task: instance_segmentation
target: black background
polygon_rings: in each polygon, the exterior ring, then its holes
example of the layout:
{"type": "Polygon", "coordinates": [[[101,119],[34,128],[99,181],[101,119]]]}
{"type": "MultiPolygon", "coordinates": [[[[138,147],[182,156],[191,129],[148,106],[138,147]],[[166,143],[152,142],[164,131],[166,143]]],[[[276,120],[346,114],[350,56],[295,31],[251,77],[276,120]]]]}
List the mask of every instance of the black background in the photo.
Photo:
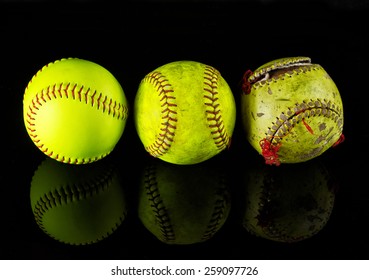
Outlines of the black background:
{"type": "MultiPolygon", "coordinates": [[[[368,105],[368,6],[365,1],[293,1],[128,1],[120,3],[79,1],[0,3],[0,65],[2,163],[0,196],[1,234],[0,258],[7,259],[367,259],[369,255],[366,226],[369,218],[368,145],[369,136],[367,119],[368,105]],[[313,62],[322,65],[336,83],[344,104],[345,119],[344,132],[347,140],[335,149],[330,149],[320,157],[339,186],[332,215],[326,226],[316,235],[306,240],[292,244],[279,243],[255,237],[246,232],[238,222],[236,213],[232,212],[225,225],[213,239],[201,244],[178,246],[165,245],[157,240],[139,223],[133,210],[121,227],[108,238],[96,244],[83,246],[65,245],[50,238],[40,230],[34,220],[29,201],[30,182],[34,172],[45,157],[32,143],[25,130],[22,113],[22,99],[25,87],[34,74],[47,63],[66,57],[77,57],[93,61],[108,69],[120,82],[131,105],[139,83],[147,73],[168,62],[180,60],[194,60],[213,66],[219,70],[232,89],[239,105],[240,78],[247,69],[255,69],[269,60],[290,56],[309,56],[313,62]]],[[[134,193],[141,170],[148,158],[136,134],[131,116],[121,140],[109,158],[119,163],[129,193],[134,193]]],[[[232,177],[233,189],[237,189],[237,176],[249,167],[262,162],[262,158],[246,142],[238,117],[231,149],[213,160],[225,162],[232,177]]]]}

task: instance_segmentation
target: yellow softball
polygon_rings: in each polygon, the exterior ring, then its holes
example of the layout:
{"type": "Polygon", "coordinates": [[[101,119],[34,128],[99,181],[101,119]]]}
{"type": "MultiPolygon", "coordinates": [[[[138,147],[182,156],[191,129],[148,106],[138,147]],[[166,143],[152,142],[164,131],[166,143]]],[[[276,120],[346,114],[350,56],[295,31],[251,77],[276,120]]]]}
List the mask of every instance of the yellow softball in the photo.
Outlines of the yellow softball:
{"type": "Polygon", "coordinates": [[[75,164],[83,164],[93,162],[106,156],[112,151],[123,133],[128,115],[127,101],[123,90],[117,79],[107,70],[98,64],[82,59],[70,58],[55,61],[46,65],[34,75],[25,90],[23,104],[24,121],[28,134],[37,147],[48,156],[60,162],[75,164]]]}
{"type": "Polygon", "coordinates": [[[140,83],[134,103],[134,121],[139,136],[146,150],[153,156],[174,164],[195,164],[206,160],[218,154],[230,145],[236,117],[236,107],[234,97],[226,81],[215,68],[198,62],[190,61],[176,61],[164,65],[146,75],[140,83]]]}
{"type": "Polygon", "coordinates": [[[249,142],[264,158],[267,164],[276,165],[283,163],[300,163],[319,156],[331,147],[336,145],[343,141],[344,137],[342,133],[344,121],[343,106],[342,100],[336,84],[322,66],[312,63],[310,57],[288,57],[271,61],[259,67],[254,73],[247,71],[244,76],[243,89],[244,93],[241,98],[241,111],[244,128],[249,142]]]}

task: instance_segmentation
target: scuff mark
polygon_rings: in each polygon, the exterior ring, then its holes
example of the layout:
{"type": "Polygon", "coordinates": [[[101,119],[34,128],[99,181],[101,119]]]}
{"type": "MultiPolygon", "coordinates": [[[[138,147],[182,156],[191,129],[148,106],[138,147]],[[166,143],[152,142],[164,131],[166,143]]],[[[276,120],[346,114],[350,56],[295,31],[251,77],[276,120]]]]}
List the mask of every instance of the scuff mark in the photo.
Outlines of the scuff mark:
{"type": "Polygon", "coordinates": [[[319,130],[322,131],[325,129],[326,129],[326,123],[321,123],[319,126],[319,130]]]}

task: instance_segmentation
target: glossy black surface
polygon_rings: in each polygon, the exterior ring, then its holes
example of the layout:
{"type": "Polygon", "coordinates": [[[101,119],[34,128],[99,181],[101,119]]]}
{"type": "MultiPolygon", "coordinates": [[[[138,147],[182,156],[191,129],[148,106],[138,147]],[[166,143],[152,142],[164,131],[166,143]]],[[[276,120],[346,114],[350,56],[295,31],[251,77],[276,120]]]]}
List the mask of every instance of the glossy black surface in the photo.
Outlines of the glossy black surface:
{"type": "Polygon", "coordinates": [[[248,3],[230,1],[175,3],[148,1],[120,5],[91,3],[45,4],[0,4],[1,62],[0,88],[1,92],[1,114],[2,162],[0,195],[1,225],[0,258],[5,259],[368,259],[369,253],[366,225],[369,217],[368,162],[368,90],[367,83],[368,45],[367,34],[368,10],[365,5],[338,5],[297,2],[264,1],[248,3]],[[313,62],[322,65],[336,83],[343,101],[345,118],[344,133],[347,140],[336,148],[329,150],[316,160],[326,167],[334,183],[335,203],[328,222],[317,234],[302,241],[289,244],[271,241],[251,235],[239,224],[244,205],[242,198],[244,187],[241,182],[244,175],[254,167],[263,165],[263,160],[246,141],[238,117],[231,148],[209,161],[217,166],[223,166],[229,180],[232,208],[224,226],[209,241],[191,245],[165,245],[148,232],[138,219],[136,212],[136,197],[143,170],[151,160],[136,135],[131,114],[124,133],[115,150],[105,161],[113,161],[122,179],[122,186],[129,200],[130,210],[124,222],[112,235],[98,243],[84,246],[65,245],[47,236],[36,224],[30,205],[30,186],[33,175],[45,157],[30,140],[23,124],[22,99],[25,87],[33,75],[45,64],[64,57],[77,57],[93,61],[105,67],[119,80],[131,105],[140,81],[147,73],[161,65],[175,60],[193,60],[211,65],[219,70],[230,86],[239,105],[240,81],[244,72],[249,69],[254,69],[271,60],[290,56],[310,56],[313,62]]]}

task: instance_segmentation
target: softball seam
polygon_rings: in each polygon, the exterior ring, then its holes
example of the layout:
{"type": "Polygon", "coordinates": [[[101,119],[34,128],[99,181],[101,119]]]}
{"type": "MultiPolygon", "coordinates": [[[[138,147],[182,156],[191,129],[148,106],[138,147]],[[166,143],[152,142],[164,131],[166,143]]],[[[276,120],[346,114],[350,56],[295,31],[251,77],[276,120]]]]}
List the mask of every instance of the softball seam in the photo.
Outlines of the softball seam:
{"type": "MultiPolygon", "coordinates": [[[[58,85],[55,84],[44,89],[33,98],[30,104],[27,112],[26,127],[32,140],[40,150],[50,157],[65,163],[83,164],[95,161],[107,155],[108,153],[92,158],[84,159],[76,159],[73,163],[71,158],[56,154],[47,147],[45,145],[38,136],[36,126],[37,112],[49,101],[55,99],[64,98],[74,100],[85,103],[86,105],[90,104],[92,108],[96,105],[96,109],[119,120],[123,120],[127,119],[128,113],[128,107],[115,101],[107,96],[97,92],[97,91],[90,88],[85,88],[76,84],[66,83],[68,84],[62,83],[58,85]]],[[[26,90],[27,92],[28,86],[26,90]]]]}
{"type": "Polygon", "coordinates": [[[164,242],[172,241],[175,240],[175,235],[173,227],[171,223],[169,215],[167,210],[160,195],[156,179],[155,172],[156,172],[155,167],[149,166],[146,170],[144,177],[144,184],[147,195],[150,203],[150,207],[151,207],[154,213],[156,220],[158,223],[164,242]]]}
{"type": "MultiPolygon", "coordinates": [[[[278,152],[281,146],[281,142],[286,135],[293,129],[295,125],[302,121],[309,133],[314,134],[314,133],[310,126],[305,122],[305,118],[308,118],[316,116],[322,116],[334,120],[340,130],[342,131],[343,121],[341,117],[341,108],[330,101],[317,99],[311,99],[308,101],[303,101],[303,103],[297,104],[292,110],[289,106],[287,112],[282,112],[280,116],[276,118],[276,122],[272,122],[271,128],[269,126],[265,138],[260,140],[260,145],[262,154],[265,159],[267,164],[273,164],[280,165],[280,162],[278,158],[278,152]]],[[[318,144],[324,140],[330,141],[334,134],[333,134],[327,139],[324,137],[318,137],[314,144],[318,144]]],[[[326,134],[329,135],[333,128],[326,134]]]]}
{"type": "MultiPolygon", "coordinates": [[[[261,88],[265,86],[269,86],[271,84],[287,78],[291,78],[295,75],[298,75],[303,74],[309,71],[315,71],[324,69],[319,65],[315,64],[308,65],[310,64],[305,64],[307,65],[301,65],[300,67],[291,69],[284,73],[275,77],[274,77],[267,79],[263,79],[259,80],[262,74],[267,74],[270,72],[263,71],[256,73],[249,77],[249,80],[252,85],[252,87],[257,87],[261,88]]],[[[277,70],[282,68],[274,68],[276,69],[271,69],[268,71],[273,70],[277,70]]],[[[295,65],[289,65],[292,67],[295,65]]]]}
{"type": "MultiPolygon", "coordinates": [[[[77,184],[69,184],[63,185],[59,188],[44,194],[39,199],[35,204],[33,211],[36,222],[40,228],[50,236],[55,239],[46,229],[43,224],[42,220],[45,213],[53,208],[65,205],[87,199],[92,196],[96,196],[105,191],[106,191],[112,182],[113,178],[113,169],[111,169],[105,174],[100,178],[96,179],[94,184],[91,185],[86,183],[88,182],[77,184]]],[[[115,223],[115,225],[102,236],[96,240],[91,242],[92,243],[98,242],[104,239],[114,232],[122,223],[126,216],[126,212],[123,212],[123,215],[119,217],[119,221],[115,223]]],[[[83,243],[79,245],[91,244],[89,243],[83,243]]],[[[65,242],[66,241],[58,240],[61,242],[65,242]]]]}
{"type": "MultiPolygon", "coordinates": [[[[304,66],[311,67],[311,59],[307,57],[297,57],[293,58],[288,58],[280,60],[278,63],[271,64],[269,67],[264,68],[264,67],[260,69],[255,71],[249,78],[249,82],[251,83],[255,83],[260,79],[262,75],[268,74],[271,71],[286,68],[297,66],[304,66]]],[[[293,70],[287,72],[293,72],[291,71],[293,70]]]]}
{"type": "Polygon", "coordinates": [[[162,119],[159,135],[153,144],[144,148],[154,157],[159,157],[165,154],[170,148],[174,138],[175,134],[177,119],[177,114],[176,109],[177,105],[174,103],[176,98],[173,95],[174,91],[172,85],[168,81],[165,76],[158,72],[152,72],[145,76],[143,81],[152,84],[157,90],[161,105],[160,105],[162,109],[161,114],[161,121],[162,119]]]}
{"type": "MultiPolygon", "coordinates": [[[[280,114],[268,129],[267,135],[266,139],[274,144],[278,144],[282,139],[285,136],[293,129],[295,125],[307,118],[318,116],[326,117],[334,120],[338,127],[342,131],[343,121],[340,117],[341,113],[340,107],[336,105],[330,101],[317,99],[309,99],[311,100],[306,100],[301,103],[297,103],[293,109],[289,107],[287,111],[280,114]]],[[[318,137],[316,144],[319,144],[319,139],[318,137]]],[[[310,133],[314,133],[311,130],[310,133]]]]}
{"type": "Polygon", "coordinates": [[[209,66],[205,66],[204,77],[204,93],[205,103],[204,103],[207,107],[206,111],[207,117],[208,125],[211,130],[211,134],[215,144],[218,149],[222,150],[230,145],[230,137],[227,135],[221,113],[219,99],[217,96],[218,94],[218,81],[220,74],[217,70],[209,66]]]}

